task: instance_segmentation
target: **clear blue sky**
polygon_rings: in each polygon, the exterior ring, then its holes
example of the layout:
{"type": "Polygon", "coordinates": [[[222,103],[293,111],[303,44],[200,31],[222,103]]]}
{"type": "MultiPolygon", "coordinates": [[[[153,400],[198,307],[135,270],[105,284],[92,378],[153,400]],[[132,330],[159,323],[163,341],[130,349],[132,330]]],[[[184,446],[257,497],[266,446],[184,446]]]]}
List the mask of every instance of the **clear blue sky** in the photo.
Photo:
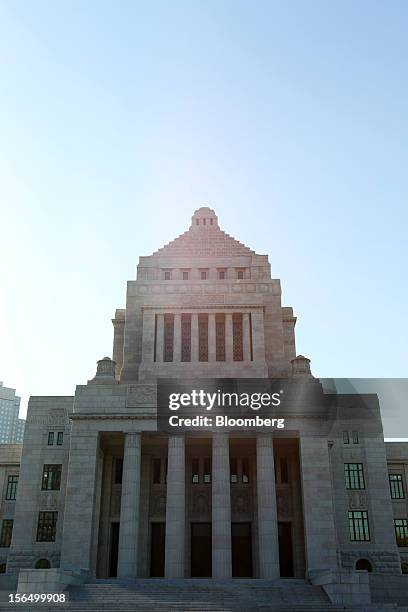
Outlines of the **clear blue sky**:
{"type": "Polygon", "coordinates": [[[119,2],[0,1],[0,380],[18,390],[26,404],[29,394],[66,395],[94,375],[96,359],[111,353],[113,311],[125,304],[126,279],[134,278],[138,256],[149,254],[187,228],[193,211],[205,202],[216,210],[222,228],[260,253],[269,253],[273,277],[282,279],[283,305],[292,305],[297,315],[297,349],[311,358],[314,375],[333,377],[407,376],[407,208],[408,180],[407,3],[402,1],[274,2],[209,1],[119,2]]]}

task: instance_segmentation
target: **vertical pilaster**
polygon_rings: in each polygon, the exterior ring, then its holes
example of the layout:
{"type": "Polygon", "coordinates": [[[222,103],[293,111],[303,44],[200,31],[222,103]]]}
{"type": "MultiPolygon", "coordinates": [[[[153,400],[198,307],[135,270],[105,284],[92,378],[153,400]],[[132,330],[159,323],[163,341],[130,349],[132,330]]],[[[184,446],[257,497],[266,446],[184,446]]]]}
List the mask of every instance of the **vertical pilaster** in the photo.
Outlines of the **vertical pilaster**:
{"type": "Polygon", "coordinates": [[[184,565],[185,547],[185,441],[183,436],[170,436],[168,442],[168,461],[167,484],[166,523],[165,548],[165,574],[166,578],[183,578],[185,569],[184,565]]]}
{"type": "Polygon", "coordinates": [[[259,577],[265,579],[274,579],[279,577],[279,557],[275,481],[273,447],[273,441],[271,436],[267,434],[258,434],[256,440],[257,464],[257,499],[258,517],[259,577]]]}
{"type": "Polygon", "coordinates": [[[140,479],[141,457],[141,433],[126,433],[125,436],[123,465],[122,488],[120,520],[118,561],[118,577],[126,577],[133,578],[137,576],[137,560],[139,520],[140,479]]]}
{"type": "Polygon", "coordinates": [[[147,362],[153,362],[154,350],[154,332],[155,314],[150,310],[144,310],[143,313],[142,345],[142,361],[147,362]]]}
{"type": "Polygon", "coordinates": [[[216,330],[215,313],[209,313],[208,318],[208,361],[213,363],[216,359],[216,330]]]}
{"type": "Polygon", "coordinates": [[[254,361],[265,361],[265,355],[264,322],[264,318],[263,311],[259,310],[251,313],[252,325],[253,349],[253,357],[254,361]]]}
{"type": "Polygon", "coordinates": [[[173,362],[181,362],[181,314],[177,313],[174,316],[174,333],[173,356],[173,362]]]}
{"type": "Polygon", "coordinates": [[[300,456],[303,502],[307,570],[320,569],[331,569],[337,566],[335,529],[331,479],[327,440],[325,437],[305,437],[300,437],[300,456]]]}
{"type": "Polygon", "coordinates": [[[191,316],[191,362],[198,362],[198,351],[199,347],[198,340],[198,314],[194,312],[191,316]]]}
{"type": "Polygon", "coordinates": [[[243,313],[243,361],[250,361],[251,359],[250,334],[250,320],[249,313],[243,313]]]}
{"type": "Polygon", "coordinates": [[[64,569],[74,569],[81,568],[93,571],[92,562],[93,528],[95,509],[98,451],[99,442],[98,433],[82,431],[81,424],[74,421],[71,432],[70,449],[67,480],[60,567],[64,569]]]}
{"type": "Polygon", "coordinates": [[[212,476],[213,480],[212,485],[212,574],[213,578],[230,578],[232,574],[231,543],[231,522],[230,489],[229,444],[229,439],[228,434],[220,433],[214,433],[212,441],[212,476]]]}
{"type": "Polygon", "coordinates": [[[233,362],[233,332],[232,313],[226,313],[225,318],[225,340],[226,358],[226,362],[233,362]]]}
{"type": "Polygon", "coordinates": [[[164,354],[164,314],[157,314],[156,340],[156,362],[163,362],[164,354]]]}

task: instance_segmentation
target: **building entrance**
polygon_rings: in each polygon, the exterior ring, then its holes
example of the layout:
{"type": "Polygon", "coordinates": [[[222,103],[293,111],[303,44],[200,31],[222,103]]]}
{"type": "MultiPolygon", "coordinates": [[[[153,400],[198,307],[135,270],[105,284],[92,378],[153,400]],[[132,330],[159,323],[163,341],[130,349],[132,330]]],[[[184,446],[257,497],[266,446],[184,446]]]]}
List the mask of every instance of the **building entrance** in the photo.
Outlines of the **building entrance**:
{"type": "Polygon", "coordinates": [[[116,577],[117,575],[118,554],[119,538],[119,522],[111,522],[110,543],[109,569],[109,577],[116,577]]]}
{"type": "Polygon", "coordinates": [[[151,523],[151,540],[150,573],[150,577],[164,577],[165,563],[165,525],[164,521],[159,523],[151,523]]]}
{"type": "Polygon", "coordinates": [[[212,573],[212,528],[211,523],[191,523],[191,577],[211,577],[212,573]]]}
{"type": "Polygon", "coordinates": [[[294,577],[293,558],[292,533],[292,526],[290,522],[278,522],[278,530],[279,552],[280,574],[281,577],[294,577]]]}
{"type": "Polygon", "coordinates": [[[253,577],[252,562],[252,548],[251,525],[250,523],[231,523],[232,549],[232,577],[253,577]]]}

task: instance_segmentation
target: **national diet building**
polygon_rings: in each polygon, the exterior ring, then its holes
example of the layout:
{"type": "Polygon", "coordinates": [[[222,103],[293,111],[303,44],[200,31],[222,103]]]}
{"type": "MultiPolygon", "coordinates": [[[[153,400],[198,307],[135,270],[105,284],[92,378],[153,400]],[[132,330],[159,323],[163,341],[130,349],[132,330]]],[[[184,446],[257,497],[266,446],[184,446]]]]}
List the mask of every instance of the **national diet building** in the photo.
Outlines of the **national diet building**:
{"type": "Polygon", "coordinates": [[[19,592],[37,592],[47,584],[57,591],[101,584],[177,582],[207,580],[206,585],[248,582],[286,588],[301,584],[319,591],[329,603],[372,605],[395,601],[408,591],[408,509],[407,504],[408,444],[384,442],[377,395],[341,394],[326,389],[311,372],[309,359],[296,353],[295,333],[296,317],[291,307],[281,305],[281,282],[273,278],[267,255],[258,254],[222,230],[214,210],[204,207],[195,211],[188,230],[149,256],[140,256],[136,278],[127,282],[126,307],[117,309],[113,319],[113,356],[99,359],[95,376],[75,389],[73,397],[30,397],[23,445],[0,445],[1,534],[0,563],[5,576],[16,577],[19,592]],[[158,386],[162,380],[210,380],[229,379],[237,388],[247,380],[280,381],[291,386],[292,399],[280,405],[286,426],[282,430],[162,431],[157,426],[158,386]]]}

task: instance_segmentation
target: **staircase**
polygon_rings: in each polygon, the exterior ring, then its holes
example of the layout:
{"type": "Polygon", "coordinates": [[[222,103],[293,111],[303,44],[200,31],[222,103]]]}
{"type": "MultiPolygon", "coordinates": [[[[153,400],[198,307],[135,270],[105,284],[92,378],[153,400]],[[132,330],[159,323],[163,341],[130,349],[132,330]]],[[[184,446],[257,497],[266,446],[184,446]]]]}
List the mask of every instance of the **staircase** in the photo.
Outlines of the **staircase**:
{"type": "Polygon", "coordinates": [[[290,579],[273,581],[257,580],[244,580],[188,579],[184,580],[142,579],[131,581],[108,579],[110,580],[96,580],[77,587],[71,587],[67,594],[68,603],[64,604],[45,605],[33,604],[7,604],[5,598],[1,598],[0,611],[20,608],[27,612],[65,610],[79,612],[168,612],[330,612],[345,611],[362,612],[408,612],[407,608],[397,606],[393,604],[377,604],[354,606],[332,605],[321,587],[312,585],[303,580],[290,579]]]}

